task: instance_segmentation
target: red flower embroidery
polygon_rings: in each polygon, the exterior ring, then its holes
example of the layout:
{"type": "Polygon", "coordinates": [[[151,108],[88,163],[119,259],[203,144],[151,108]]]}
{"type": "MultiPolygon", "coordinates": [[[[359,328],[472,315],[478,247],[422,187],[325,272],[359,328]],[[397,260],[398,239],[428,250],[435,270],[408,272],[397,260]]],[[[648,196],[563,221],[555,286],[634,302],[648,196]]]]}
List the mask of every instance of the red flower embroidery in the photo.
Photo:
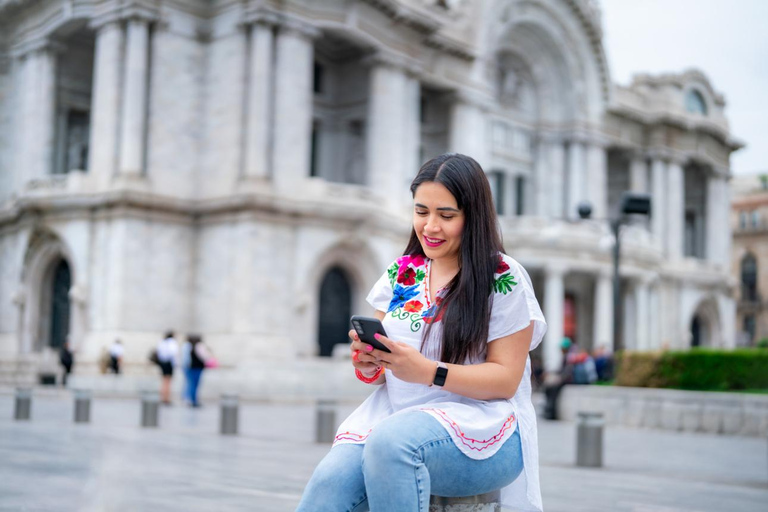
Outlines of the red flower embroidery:
{"type": "Polygon", "coordinates": [[[504,261],[502,257],[500,257],[499,260],[496,271],[497,274],[502,274],[508,270],[510,269],[509,265],[504,261]]]}
{"type": "Polygon", "coordinates": [[[416,272],[411,268],[407,268],[398,275],[397,282],[405,286],[410,286],[415,284],[415,280],[416,272]]]}
{"type": "Polygon", "coordinates": [[[404,309],[407,312],[412,313],[414,312],[418,312],[422,309],[423,305],[421,302],[414,300],[405,304],[404,309]]]}
{"type": "Polygon", "coordinates": [[[423,255],[404,255],[397,259],[397,263],[402,271],[402,269],[410,265],[416,268],[420,267],[425,265],[425,261],[423,255]]]}

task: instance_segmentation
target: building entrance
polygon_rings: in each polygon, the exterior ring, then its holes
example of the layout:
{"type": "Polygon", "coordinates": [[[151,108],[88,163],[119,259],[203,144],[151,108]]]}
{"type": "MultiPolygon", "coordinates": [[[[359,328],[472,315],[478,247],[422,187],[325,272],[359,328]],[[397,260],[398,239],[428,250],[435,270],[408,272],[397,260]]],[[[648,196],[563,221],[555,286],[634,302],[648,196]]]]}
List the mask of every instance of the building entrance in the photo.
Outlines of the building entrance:
{"type": "Polygon", "coordinates": [[[351,288],[346,274],[340,267],[333,267],[326,274],[321,284],[319,306],[319,324],[318,333],[319,355],[323,357],[331,357],[335,344],[351,342],[347,335],[350,328],[349,320],[351,315],[351,288]]]}

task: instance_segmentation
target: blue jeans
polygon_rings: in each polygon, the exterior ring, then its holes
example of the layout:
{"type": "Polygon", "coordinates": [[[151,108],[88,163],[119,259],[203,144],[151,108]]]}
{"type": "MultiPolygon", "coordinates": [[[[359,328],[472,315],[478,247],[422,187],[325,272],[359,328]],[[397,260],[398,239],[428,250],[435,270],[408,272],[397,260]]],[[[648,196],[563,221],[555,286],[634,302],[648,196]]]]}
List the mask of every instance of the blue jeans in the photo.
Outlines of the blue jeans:
{"type": "Polygon", "coordinates": [[[496,454],[485,460],[473,460],[459,450],[444,427],[434,418],[425,412],[413,411],[388,417],[375,427],[364,445],[344,444],[335,446],[319,464],[306,487],[296,512],[361,512],[369,509],[373,512],[428,512],[430,495],[449,497],[468,496],[487,493],[505,486],[514,481],[524,468],[519,433],[517,429],[496,454]]]}
{"type": "Polygon", "coordinates": [[[202,368],[189,368],[189,399],[193,406],[199,405],[197,397],[198,389],[201,377],[203,370],[202,368]]]}

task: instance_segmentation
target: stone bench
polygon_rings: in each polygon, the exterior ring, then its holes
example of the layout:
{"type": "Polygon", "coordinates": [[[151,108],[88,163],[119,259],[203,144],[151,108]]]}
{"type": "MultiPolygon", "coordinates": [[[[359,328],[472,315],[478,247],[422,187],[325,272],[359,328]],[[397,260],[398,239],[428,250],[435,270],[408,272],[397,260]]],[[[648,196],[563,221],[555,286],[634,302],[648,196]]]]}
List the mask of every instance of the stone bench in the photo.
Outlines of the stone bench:
{"type": "Polygon", "coordinates": [[[498,512],[501,510],[500,503],[500,492],[499,490],[480,495],[464,497],[454,497],[450,498],[435,496],[431,496],[429,511],[432,512],[498,512]]]}

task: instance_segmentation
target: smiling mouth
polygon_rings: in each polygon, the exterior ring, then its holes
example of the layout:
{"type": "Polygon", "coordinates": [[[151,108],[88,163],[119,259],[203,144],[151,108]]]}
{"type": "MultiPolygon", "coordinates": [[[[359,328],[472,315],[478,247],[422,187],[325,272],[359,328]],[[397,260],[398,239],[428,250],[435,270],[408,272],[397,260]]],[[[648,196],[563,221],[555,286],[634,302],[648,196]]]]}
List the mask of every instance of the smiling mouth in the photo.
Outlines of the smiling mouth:
{"type": "Polygon", "coordinates": [[[427,246],[432,247],[436,247],[440,245],[445,242],[445,240],[427,237],[426,234],[423,238],[427,246]]]}

